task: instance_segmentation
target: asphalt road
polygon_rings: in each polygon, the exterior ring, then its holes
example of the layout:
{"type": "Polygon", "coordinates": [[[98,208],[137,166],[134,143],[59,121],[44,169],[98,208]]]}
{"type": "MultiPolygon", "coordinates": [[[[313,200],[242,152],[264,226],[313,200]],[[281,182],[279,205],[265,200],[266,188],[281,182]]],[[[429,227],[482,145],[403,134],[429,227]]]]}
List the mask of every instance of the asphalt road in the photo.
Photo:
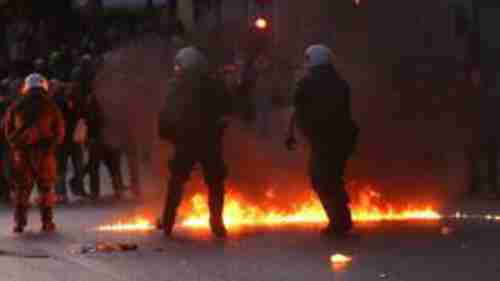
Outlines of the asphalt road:
{"type": "MultiPolygon", "coordinates": [[[[57,209],[58,232],[50,235],[39,233],[38,215],[34,210],[30,216],[31,223],[27,233],[17,236],[10,233],[12,224],[10,210],[2,208],[0,214],[0,280],[10,281],[25,280],[49,281],[105,280],[156,281],[225,280],[230,281],[249,280],[353,280],[383,280],[414,281],[433,280],[494,281],[500,279],[500,249],[499,245],[500,223],[475,220],[456,220],[426,223],[409,222],[405,223],[381,223],[369,225],[357,225],[358,239],[342,240],[328,240],[320,238],[317,229],[290,228],[286,229],[249,229],[224,241],[214,240],[208,235],[177,229],[175,239],[165,239],[160,232],[138,233],[99,233],[92,231],[93,227],[137,208],[137,203],[132,201],[118,202],[106,199],[102,203],[79,202],[57,209]],[[85,245],[95,246],[99,242],[136,244],[139,249],[132,251],[81,253],[85,245]],[[328,258],[336,252],[352,257],[352,261],[342,268],[332,268],[328,258]]],[[[487,206],[480,211],[476,205],[470,212],[486,211],[487,206]]]]}

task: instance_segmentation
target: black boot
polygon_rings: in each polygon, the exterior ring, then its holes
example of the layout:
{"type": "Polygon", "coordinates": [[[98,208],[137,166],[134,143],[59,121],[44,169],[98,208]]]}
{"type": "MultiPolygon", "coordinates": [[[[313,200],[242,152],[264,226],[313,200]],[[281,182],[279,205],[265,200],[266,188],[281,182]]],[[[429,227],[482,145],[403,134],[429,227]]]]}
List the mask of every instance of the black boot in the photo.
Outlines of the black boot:
{"type": "Polygon", "coordinates": [[[210,221],[211,229],[212,231],[215,236],[216,237],[222,239],[226,238],[227,236],[227,231],[223,223],[221,222],[213,222],[212,220],[210,221]]]}
{"type": "Polygon", "coordinates": [[[218,238],[225,238],[227,235],[227,231],[224,225],[223,218],[224,194],[224,185],[222,184],[215,185],[209,186],[209,201],[210,219],[210,223],[211,229],[214,235],[218,238]]]}
{"type": "Polygon", "coordinates": [[[175,222],[178,207],[181,201],[183,190],[183,184],[179,181],[174,178],[169,181],[169,183],[166,202],[163,213],[162,224],[165,236],[170,237],[172,233],[175,222]]]}
{"type": "Polygon", "coordinates": [[[332,218],[329,224],[321,233],[324,236],[339,238],[350,237],[352,228],[353,228],[353,224],[351,214],[349,207],[345,204],[340,204],[339,206],[335,206],[333,210],[332,218]]]}
{"type": "Polygon", "coordinates": [[[90,173],[90,193],[91,191],[90,198],[91,200],[95,200],[99,199],[100,195],[100,174],[97,166],[97,168],[92,169],[90,173]]]}
{"type": "Polygon", "coordinates": [[[336,212],[337,216],[335,220],[334,221],[334,229],[339,233],[347,233],[352,230],[353,225],[352,218],[350,210],[348,206],[344,204],[340,205],[342,206],[338,206],[336,212]]]}
{"type": "Polygon", "coordinates": [[[74,177],[70,180],[70,185],[72,193],[76,196],[81,197],[89,197],[89,196],[85,191],[83,185],[83,183],[80,178],[74,177]]]}
{"type": "Polygon", "coordinates": [[[26,207],[22,206],[16,206],[14,212],[14,217],[15,225],[13,229],[14,234],[15,233],[22,233],[27,224],[27,213],[28,209],[26,207]]]}
{"type": "Polygon", "coordinates": [[[327,215],[329,221],[329,225],[321,232],[322,235],[327,236],[334,236],[334,237],[347,235],[351,230],[353,226],[350,209],[349,210],[348,203],[349,201],[347,196],[342,196],[343,193],[332,194],[328,192],[317,192],[318,196],[327,215]]]}
{"type": "Polygon", "coordinates": [[[121,199],[123,198],[124,190],[124,185],[120,175],[114,174],[112,176],[112,184],[114,192],[115,198],[117,199],[121,199]]]}

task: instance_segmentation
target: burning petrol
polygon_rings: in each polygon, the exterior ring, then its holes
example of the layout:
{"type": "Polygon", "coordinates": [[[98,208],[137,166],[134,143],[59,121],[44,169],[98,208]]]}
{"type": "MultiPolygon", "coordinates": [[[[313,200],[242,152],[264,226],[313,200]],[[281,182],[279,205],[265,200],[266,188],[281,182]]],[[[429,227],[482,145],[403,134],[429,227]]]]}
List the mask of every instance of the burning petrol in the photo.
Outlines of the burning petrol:
{"type": "MultiPolygon", "coordinates": [[[[233,191],[226,194],[224,213],[224,222],[230,231],[236,231],[242,228],[260,227],[305,226],[323,225],[327,223],[327,218],[319,201],[312,192],[303,195],[294,202],[289,202],[287,208],[279,208],[280,204],[271,196],[264,202],[260,204],[253,204],[240,193],[233,191]]],[[[419,220],[438,220],[442,217],[432,205],[396,207],[382,201],[380,193],[368,187],[355,196],[356,201],[352,203],[353,217],[357,223],[369,222],[419,220]]],[[[181,208],[180,215],[181,219],[178,224],[179,227],[191,229],[209,229],[209,214],[206,196],[202,193],[195,193],[191,198],[185,201],[181,208]]],[[[128,220],[122,220],[112,224],[97,227],[96,231],[114,231],[118,232],[137,231],[149,231],[155,228],[153,219],[140,215],[128,220]]]]}

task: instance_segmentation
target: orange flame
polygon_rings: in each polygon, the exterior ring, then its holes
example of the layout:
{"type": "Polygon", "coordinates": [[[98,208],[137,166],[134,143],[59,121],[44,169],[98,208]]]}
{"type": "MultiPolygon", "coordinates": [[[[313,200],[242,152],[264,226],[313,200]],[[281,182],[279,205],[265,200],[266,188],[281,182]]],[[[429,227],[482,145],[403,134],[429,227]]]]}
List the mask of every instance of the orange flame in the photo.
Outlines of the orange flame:
{"type": "MultiPolygon", "coordinates": [[[[275,207],[265,208],[246,202],[239,194],[232,192],[227,192],[226,197],[223,216],[225,225],[231,230],[237,230],[243,227],[296,225],[325,225],[328,221],[320,201],[310,192],[305,199],[293,204],[286,210],[275,207]]],[[[358,222],[421,220],[438,220],[442,217],[432,206],[408,207],[401,209],[395,208],[389,204],[383,204],[381,194],[368,188],[358,194],[355,202],[352,206],[353,219],[358,222]]],[[[178,224],[184,228],[197,229],[205,229],[209,227],[209,212],[206,195],[197,192],[181,209],[182,220],[178,224]]],[[[155,228],[154,224],[148,219],[144,217],[136,217],[128,222],[120,221],[115,224],[99,226],[96,231],[113,231],[117,232],[138,231],[149,231],[155,228]]],[[[265,195],[266,200],[272,201],[276,195],[273,190],[268,190],[265,195]]]]}
{"type": "Polygon", "coordinates": [[[266,29],[268,27],[268,23],[266,19],[262,18],[258,18],[255,22],[255,26],[259,29],[266,29]]]}
{"type": "Polygon", "coordinates": [[[333,265],[334,264],[339,263],[343,264],[348,263],[352,261],[352,259],[351,257],[340,254],[335,254],[330,257],[330,260],[333,265]]]}
{"type": "MultiPolygon", "coordinates": [[[[277,208],[265,209],[258,206],[246,205],[238,194],[230,193],[226,195],[226,199],[223,217],[225,225],[230,229],[236,229],[245,226],[273,226],[299,224],[303,224],[312,225],[317,224],[322,225],[328,222],[327,217],[320,202],[314,195],[310,194],[307,199],[293,205],[291,210],[284,211],[277,208]]],[[[409,207],[402,209],[397,209],[388,204],[380,203],[381,195],[373,190],[369,189],[361,193],[357,203],[352,205],[352,213],[354,221],[363,222],[383,221],[424,220],[438,220],[442,216],[431,206],[425,206],[417,208],[409,207]]],[[[196,193],[191,199],[183,221],[181,223],[182,226],[190,228],[208,228],[209,212],[206,202],[206,196],[200,193],[196,193]]],[[[266,194],[266,198],[270,199],[274,198],[274,192],[268,191],[266,194]]]]}
{"type": "Polygon", "coordinates": [[[338,254],[338,253],[331,256],[330,259],[331,269],[332,267],[333,271],[340,271],[344,269],[352,262],[352,258],[350,256],[346,256],[342,254],[338,254]]]}
{"type": "Polygon", "coordinates": [[[129,222],[119,221],[117,223],[113,224],[103,225],[96,228],[97,231],[108,231],[118,232],[141,231],[150,231],[155,229],[155,226],[148,219],[141,217],[136,217],[129,222]]]}

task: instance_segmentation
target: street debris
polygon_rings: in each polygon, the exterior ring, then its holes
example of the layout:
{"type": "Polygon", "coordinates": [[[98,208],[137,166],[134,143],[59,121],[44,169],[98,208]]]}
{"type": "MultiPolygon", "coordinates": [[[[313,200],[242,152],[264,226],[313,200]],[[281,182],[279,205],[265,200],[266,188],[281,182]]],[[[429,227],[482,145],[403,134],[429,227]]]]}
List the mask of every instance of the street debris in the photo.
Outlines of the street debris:
{"type": "Polygon", "coordinates": [[[387,273],[381,273],[377,276],[381,279],[387,279],[389,276],[389,274],[387,273]]]}
{"type": "Polygon", "coordinates": [[[87,244],[80,247],[76,250],[71,251],[75,254],[85,254],[102,253],[123,252],[134,251],[138,250],[138,245],[133,243],[109,243],[99,242],[94,245],[92,244],[87,244]]]}

